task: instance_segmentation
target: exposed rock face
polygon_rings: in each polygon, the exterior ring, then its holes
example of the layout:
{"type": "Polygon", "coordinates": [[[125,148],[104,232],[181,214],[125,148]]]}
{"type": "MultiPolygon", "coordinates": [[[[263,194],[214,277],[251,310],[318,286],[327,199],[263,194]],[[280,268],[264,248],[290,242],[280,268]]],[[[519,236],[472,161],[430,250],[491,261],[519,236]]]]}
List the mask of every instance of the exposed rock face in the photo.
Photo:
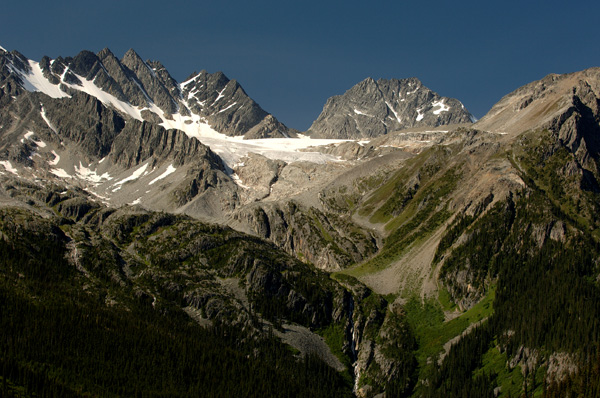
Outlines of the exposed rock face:
{"type": "Polygon", "coordinates": [[[215,130],[228,135],[243,135],[250,132],[249,138],[283,137],[288,136],[288,129],[265,111],[247,95],[237,81],[228,79],[223,73],[219,72],[211,74],[204,71],[194,75],[181,84],[182,92],[182,102],[191,112],[204,118],[215,130]]]}
{"type": "Polygon", "coordinates": [[[371,78],[367,78],[340,96],[331,97],[327,102],[318,118],[309,129],[308,133],[313,137],[350,139],[375,137],[384,135],[390,132],[418,126],[436,126],[449,124],[468,123],[472,122],[472,116],[458,100],[441,96],[427,88],[416,78],[398,80],[394,79],[388,80],[382,79],[375,81],[371,78]]]}
{"type": "Polygon", "coordinates": [[[0,89],[0,106],[4,107],[10,102],[13,96],[15,97],[21,94],[24,90],[22,86],[22,80],[17,75],[13,73],[13,68],[21,68],[26,71],[28,67],[27,60],[23,55],[15,51],[9,53],[0,51],[0,81],[3,83],[0,89]]]}
{"type": "MultiPolygon", "coordinates": [[[[125,121],[121,115],[113,110],[106,107],[97,99],[81,92],[75,92],[70,100],[46,99],[43,107],[46,118],[54,125],[60,125],[60,136],[65,139],[77,144],[91,157],[102,158],[108,154],[115,138],[121,133],[125,126],[125,121]],[[75,113],[79,117],[72,117],[75,113]]],[[[38,123],[43,126],[44,122],[38,123]]]]}
{"type": "Polygon", "coordinates": [[[267,115],[265,118],[249,130],[244,136],[245,139],[277,138],[282,137],[289,138],[295,136],[297,132],[294,130],[288,128],[271,115],[267,115]]]}
{"type": "MultiPolygon", "coordinates": [[[[580,80],[573,90],[572,103],[573,106],[562,117],[555,119],[552,125],[553,129],[558,132],[560,140],[575,154],[578,161],[583,167],[589,170],[593,170],[597,166],[592,162],[600,157],[600,88],[597,84],[595,88],[586,80],[580,80]]],[[[598,77],[600,77],[600,68],[598,71],[598,77]]]]}
{"type": "MultiPolygon", "coordinates": [[[[85,86],[91,84],[121,101],[132,105],[142,111],[144,120],[162,123],[162,118],[172,120],[174,114],[185,116],[193,115],[200,120],[209,124],[214,130],[227,135],[243,135],[251,131],[249,138],[286,137],[295,134],[252,100],[235,80],[231,81],[221,72],[211,74],[204,71],[194,75],[182,84],[177,83],[159,61],[143,61],[137,53],[131,48],[120,61],[109,49],[105,48],[96,54],[84,50],[74,57],[52,59],[44,57],[39,64],[44,77],[64,93],[72,95],[85,86]]],[[[19,53],[4,53],[0,54],[0,76],[4,82],[15,71],[28,75],[31,71],[29,61],[19,53]]],[[[14,87],[23,83],[18,76],[14,76],[14,87]]],[[[13,84],[3,88],[14,90],[13,84]]]]}
{"type": "MultiPolygon", "coordinates": [[[[143,61],[133,49],[130,49],[125,55],[122,60],[122,64],[128,68],[140,82],[146,96],[152,99],[153,102],[167,114],[176,113],[178,108],[175,98],[164,85],[160,78],[156,74],[149,64],[143,61]]],[[[168,79],[171,77],[167,74],[164,78],[168,79]]],[[[174,94],[178,94],[176,91],[174,94]]]]}
{"type": "Polygon", "coordinates": [[[132,121],[126,125],[121,134],[113,140],[111,149],[112,159],[115,163],[128,168],[135,166],[152,157],[154,162],[170,160],[175,167],[188,163],[201,161],[205,159],[212,169],[224,171],[221,159],[208,148],[197,140],[186,136],[183,132],[176,130],[166,130],[160,126],[146,122],[132,121]]]}
{"type": "Polygon", "coordinates": [[[332,214],[326,214],[314,208],[307,208],[294,202],[290,201],[282,203],[266,203],[254,206],[247,206],[235,213],[233,225],[240,229],[274,242],[289,253],[293,254],[302,259],[313,264],[318,268],[330,271],[339,270],[344,268],[351,264],[360,262],[375,252],[377,248],[375,238],[368,233],[353,227],[350,222],[332,214]]]}
{"type": "Polygon", "coordinates": [[[250,153],[244,158],[242,158],[242,162],[237,164],[234,170],[243,183],[246,188],[245,194],[249,201],[257,201],[266,198],[271,194],[272,186],[279,178],[281,171],[286,165],[284,161],[270,159],[258,154],[250,153]]]}
{"type": "Polygon", "coordinates": [[[566,165],[563,171],[564,175],[580,175],[581,185],[586,190],[600,190],[598,182],[599,178],[598,167],[600,156],[600,68],[591,68],[583,71],[561,75],[552,74],[522,87],[503,97],[474,127],[503,134],[510,138],[516,136],[527,130],[548,130],[558,137],[560,144],[574,154],[576,161],[566,165]]]}
{"type": "Polygon", "coordinates": [[[600,68],[592,68],[582,71],[563,75],[551,74],[542,79],[523,86],[505,96],[480,120],[476,123],[475,127],[485,131],[516,134],[529,130],[548,128],[557,131],[574,113],[586,114],[584,119],[591,115],[597,115],[598,101],[600,90],[600,68]]]}

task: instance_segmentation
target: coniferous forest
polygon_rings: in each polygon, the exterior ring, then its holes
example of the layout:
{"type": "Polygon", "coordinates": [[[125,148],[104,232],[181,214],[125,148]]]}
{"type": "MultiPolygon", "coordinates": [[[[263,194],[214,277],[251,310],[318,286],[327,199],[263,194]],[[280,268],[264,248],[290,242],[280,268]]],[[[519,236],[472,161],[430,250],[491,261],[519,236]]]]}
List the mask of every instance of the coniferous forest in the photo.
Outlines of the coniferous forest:
{"type": "Polygon", "coordinates": [[[247,331],[228,325],[214,325],[210,328],[202,328],[181,311],[173,307],[156,311],[148,301],[141,298],[129,301],[126,308],[106,305],[106,299],[113,287],[108,284],[92,294],[83,287],[77,271],[66,259],[64,243],[41,233],[30,234],[27,230],[20,230],[19,246],[0,239],[0,368],[0,395],[10,397],[128,396],[153,397],[195,396],[217,397],[230,396],[351,396],[348,382],[334,370],[312,355],[299,360],[290,349],[274,336],[258,339],[250,338],[247,331]]]}

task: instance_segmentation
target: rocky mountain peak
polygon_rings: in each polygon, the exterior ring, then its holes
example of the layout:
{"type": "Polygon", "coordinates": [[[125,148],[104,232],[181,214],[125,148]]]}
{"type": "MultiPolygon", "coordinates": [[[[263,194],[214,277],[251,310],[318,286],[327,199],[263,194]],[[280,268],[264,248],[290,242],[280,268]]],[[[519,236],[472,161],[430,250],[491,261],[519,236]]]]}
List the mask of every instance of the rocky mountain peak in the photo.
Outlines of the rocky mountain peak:
{"type": "Polygon", "coordinates": [[[550,74],[539,80],[525,85],[506,95],[476,124],[477,128],[493,132],[515,135],[527,130],[549,128],[557,131],[569,117],[576,113],[580,115],[588,113],[587,107],[593,115],[600,93],[600,68],[591,68],[583,71],[562,75],[550,74]]]}
{"type": "Polygon", "coordinates": [[[102,59],[102,60],[106,58],[111,56],[114,57],[114,55],[111,50],[107,47],[105,47],[97,53],[98,58],[102,59]]]}
{"type": "Polygon", "coordinates": [[[145,62],[142,59],[133,48],[130,48],[124,55],[121,61],[124,65],[128,66],[137,64],[145,62]]]}
{"type": "MultiPolygon", "coordinates": [[[[69,96],[79,90],[101,99],[102,104],[115,106],[124,116],[160,124],[169,121],[170,128],[186,129],[181,118],[195,118],[197,123],[206,123],[219,133],[230,135],[244,135],[260,124],[258,135],[272,137],[287,137],[289,129],[279,122],[275,123],[271,120],[263,121],[269,114],[250,98],[236,80],[230,80],[223,72],[209,73],[204,70],[192,76],[180,85],[159,61],[145,61],[132,49],[128,50],[120,61],[107,47],[96,53],[85,50],[73,57],[59,57],[53,60],[45,56],[39,63],[42,76],[35,76],[35,81],[28,81],[32,65],[38,64],[15,52],[11,53],[1,52],[5,63],[11,64],[8,68],[1,67],[7,78],[12,74],[19,87],[28,91],[41,91],[55,98],[69,96]],[[109,99],[102,92],[109,94],[109,99]]],[[[252,135],[257,136],[256,128],[252,135]]]]}
{"type": "Polygon", "coordinates": [[[371,77],[367,77],[367,78],[360,82],[352,88],[362,89],[364,90],[376,88],[377,84],[373,78],[371,77]]]}
{"type": "Polygon", "coordinates": [[[69,68],[75,73],[86,78],[93,77],[98,70],[100,61],[96,54],[89,51],[85,50],[77,54],[70,63],[69,68]]]}
{"type": "Polygon", "coordinates": [[[249,134],[248,138],[284,137],[290,134],[289,129],[279,121],[275,123],[271,120],[265,120],[270,115],[248,96],[240,84],[235,80],[231,80],[222,72],[209,73],[204,70],[193,75],[180,85],[183,108],[189,109],[192,113],[202,116],[215,130],[228,135],[244,135],[249,134]]]}
{"type": "Polygon", "coordinates": [[[5,59],[15,68],[22,71],[29,71],[30,67],[27,58],[16,50],[9,52],[4,50],[4,53],[0,53],[0,55],[4,55],[3,59],[5,59]]]}
{"type": "Polygon", "coordinates": [[[472,116],[458,100],[440,96],[426,87],[417,78],[401,79],[380,79],[376,81],[369,77],[356,85],[340,96],[335,96],[329,99],[318,118],[308,130],[308,134],[317,138],[342,138],[347,139],[376,137],[395,131],[413,127],[426,126],[434,127],[449,124],[468,123],[472,122],[472,116]]]}

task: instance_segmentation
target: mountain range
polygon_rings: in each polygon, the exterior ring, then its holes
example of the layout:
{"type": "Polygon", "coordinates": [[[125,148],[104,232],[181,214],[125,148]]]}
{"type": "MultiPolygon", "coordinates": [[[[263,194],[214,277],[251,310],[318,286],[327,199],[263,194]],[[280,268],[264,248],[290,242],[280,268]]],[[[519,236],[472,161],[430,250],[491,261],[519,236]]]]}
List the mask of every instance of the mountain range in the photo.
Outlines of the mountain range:
{"type": "Polygon", "coordinates": [[[220,73],[197,72],[177,83],[159,61],[145,61],[131,49],[119,60],[109,49],[37,61],[0,47],[0,300],[2,331],[0,365],[3,396],[97,396],[424,396],[597,396],[600,390],[600,219],[600,68],[544,77],[505,96],[478,122],[458,100],[439,96],[416,79],[365,79],[340,96],[333,96],[306,133],[288,128],[249,97],[238,82],[220,73]]]}

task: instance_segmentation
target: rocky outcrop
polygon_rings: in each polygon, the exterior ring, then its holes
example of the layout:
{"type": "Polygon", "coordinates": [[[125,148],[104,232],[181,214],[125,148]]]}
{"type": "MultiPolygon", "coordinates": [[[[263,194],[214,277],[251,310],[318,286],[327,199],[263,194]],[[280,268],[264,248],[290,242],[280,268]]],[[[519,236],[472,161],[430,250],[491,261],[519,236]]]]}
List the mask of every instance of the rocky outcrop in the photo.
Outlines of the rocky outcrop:
{"type": "Polygon", "coordinates": [[[77,144],[88,156],[99,159],[108,155],[115,139],[125,127],[125,121],[121,115],[115,111],[106,107],[97,99],[85,93],[76,91],[70,99],[48,99],[44,101],[43,108],[45,116],[51,125],[60,127],[58,132],[63,140],[67,140],[77,144]],[[72,117],[75,113],[79,117],[72,117]]]}
{"type": "Polygon", "coordinates": [[[554,119],[550,126],[551,129],[557,133],[562,143],[568,147],[575,156],[579,164],[585,169],[597,173],[598,166],[597,163],[600,156],[600,90],[594,88],[585,80],[580,80],[577,85],[573,88],[572,105],[565,113],[554,119]]]}
{"type": "Polygon", "coordinates": [[[306,133],[316,138],[333,138],[350,139],[375,137],[384,135],[390,132],[418,126],[436,126],[449,124],[468,123],[472,122],[472,116],[458,100],[441,96],[427,88],[416,78],[407,79],[375,80],[368,78],[349,89],[344,95],[331,97],[325,105],[322,112],[306,133]]]}
{"type": "Polygon", "coordinates": [[[352,264],[360,262],[375,252],[377,248],[375,239],[366,232],[352,225],[352,223],[336,215],[321,212],[315,208],[307,208],[292,201],[278,203],[265,203],[252,206],[247,206],[234,213],[232,225],[242,230],[272,241],[279,247],[302,260],[311,263],[317,268],[332,271],[342,269],[352,264]]]}
{"type": "Polygon", "coordinates": [[[268,115],[253,127],[244,135],[244,139],[252,139],[275,138],[290,138],[296,135],[297,132],[288,128],[271,115],[268,115]]]}
{"type": "Polygon", "coordinates": [[[600,191],[598,167],[600,155],[600,68],[591,68],[583,71],[561,75],[553,74],[519,88],[501,99],[474,127],[512,137],[516,137],[528,131],[540,131],[548,130],[558,140],[544,157],[549,157],[563,146],[576,157],[563,167],[562,173],[566,176],[577,176],[580,182],[580,188],[590,191],[600,191]]]}
{"type": "Polygon", "coordinates": [[[206,161],[210,168],[223,171],[224,167],[220,158],[206,146],[196,139],[190,138],[184,133],[178,130],[166,130],[158,125],[146,122],[130,121],[113,141],[110,151],[113,162],[126,168],[130,168],[152,158],[154,163],[167,160],[172,161],[176,167],[184,164],[202,162],[206,161]]]}
{"type": "Polygon", "coordinates": [[[282,170],[287,164],[282,161],[269,159],[261,155],[252,153],[248,153],[246,157],[242,158],[240,163],[236,164],[233,170],[242,182],[245,188],[244,193],[248,201],[257,201],[266,198],[271,194],[272,186],[279,178],[282,170]]]}
{"type": "MultiPolygon", "coordinates": [[[[140,86],[143,90],[146,97],[151,99],[153,103],[163,110],[168,115],[177,112],[178,108],[176,101],[178,92],[172,93],[165,87],[152,68],[145,62],[141,58],[132,48],[124,56],[121,63],[131,71],[134,77],[140,84],[140,86]]],[[[162,77],[168,79],[168,77],[164,76],[162,77]]]]}
{"type": "Polygon", "coordinates": [[[210,73],[203,71],[193,75],[181,84],[183,105],[193,113],[202,117],[216,130],[227,135],[243,135],[250,133],[247,138],[285,137],[290,135],[289,129],[265,111],[253,100],[249,97],[237,81],[228,79],[222,72],[210,73]]]}
{"type": "Polygon", "coordinates": [[[412,332],[409,327],[403,310],[398,306],[391,305],[382,297],[375,294],[363,284],[354,278],[339,274],[336,279],[347,291],[346,304],[343,308],[349,312],[345,327],[346,341],[343,350],[352,360],[353,371],[355,379],[354,386],[354,391],[357,396],[370,397],[382,392],[388,387],[393,386],[395,391],[410,391],[416,380],[413,372],[416,367],[414,352],[417,346],[412,332]]]}
{"type": "Polygon", "coordinates": [[[0,86],[0,107],[3,107],[13,100],[13,97],[17,97],[25,91],[22,86],[22,80],[13,72],[13,68],[21,68],[25,70],[29,67],[27,63],[27,59],[21,54],[15,51],[10,53],[6,52],[0,52],[0,82],[2,83],[0,86]]]}

